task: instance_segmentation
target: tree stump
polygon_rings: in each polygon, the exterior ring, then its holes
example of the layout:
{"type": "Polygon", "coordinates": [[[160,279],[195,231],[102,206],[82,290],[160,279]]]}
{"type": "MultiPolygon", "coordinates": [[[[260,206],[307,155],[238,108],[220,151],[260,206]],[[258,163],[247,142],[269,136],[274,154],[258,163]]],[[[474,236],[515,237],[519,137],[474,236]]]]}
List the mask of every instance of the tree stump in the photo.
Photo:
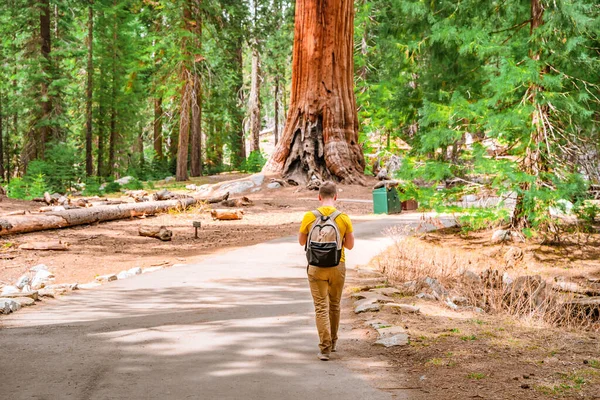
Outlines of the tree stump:
{"type": "Polygon", "coordinates": [[[151,237],[159,239],[162,241],[171,241],[173,235],[172,231],[168,229],[164,226],[150,226],[146,225],[144,226],[140,226],[139,231],[139,236],[151,237]]]}

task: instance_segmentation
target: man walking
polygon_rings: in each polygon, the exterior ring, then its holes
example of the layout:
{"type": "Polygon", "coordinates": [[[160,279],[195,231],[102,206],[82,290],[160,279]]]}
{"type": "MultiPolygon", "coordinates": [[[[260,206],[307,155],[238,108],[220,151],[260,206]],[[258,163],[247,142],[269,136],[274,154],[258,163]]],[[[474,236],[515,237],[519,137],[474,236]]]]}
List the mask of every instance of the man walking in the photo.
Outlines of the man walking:
{"type": "Polygon", "coordinates": [[[319,199],[321,206],[314,211],[306,213],[302,221],[299,234],[299,241],[300,245],[306,246],[309,265],[307,269],[310,288],[314,303],[316,315],[316,323],[320,341],[318,358],[323,361],[329,360],[330,353],[336,351],[337,336],[340,319],[340,304],[345,278],[345,260],[344,247],[349,250],[354,247],[354,239],[352,223],[348,216],[336,210],[337,190],[334,182],[324,182],[321,186],[319,192],[319,199]]]}

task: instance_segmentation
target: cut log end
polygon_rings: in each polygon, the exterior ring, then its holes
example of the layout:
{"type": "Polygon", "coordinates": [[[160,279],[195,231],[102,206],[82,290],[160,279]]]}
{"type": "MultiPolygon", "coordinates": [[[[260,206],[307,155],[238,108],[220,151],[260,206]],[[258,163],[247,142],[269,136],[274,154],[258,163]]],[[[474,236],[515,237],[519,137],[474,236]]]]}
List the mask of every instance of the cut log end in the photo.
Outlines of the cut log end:
{"type": "Polygon", "coordinates": [[[218,210],[212,210],[211,213],[212,218],[216,220],[239,220],[243,218],[243,210],[237,209],[239,210],[222,210],[216,209],[218,210]]]}
{"type": "Polygon", "coordinates": [[[138,232],[140,236],[157,238],[162,241],[171,241],[173,235],[172,231],[168,229],[164,226],[153,226],[145,225],[140,227],[138,232]]]}

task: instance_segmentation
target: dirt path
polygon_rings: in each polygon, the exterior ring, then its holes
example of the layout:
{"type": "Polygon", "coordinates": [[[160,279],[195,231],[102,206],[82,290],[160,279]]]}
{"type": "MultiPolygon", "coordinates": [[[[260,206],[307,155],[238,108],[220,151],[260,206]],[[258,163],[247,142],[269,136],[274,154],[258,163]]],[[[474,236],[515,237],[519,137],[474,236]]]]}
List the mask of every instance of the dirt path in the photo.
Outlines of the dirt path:
{"type": "MultiPolygon", "coordinates": [[[[24,310],[2,320],[4,327],[0,336],[0,365],[4,365],[0,391],[6,398],[117,399],[148,398],[291,399],[319,398],[336,399],[376,399],[408,398],[404,391],[381,391],[374,388],[365,371],[357,372],[348,367],[355,359],[346,359],[345,351],[354,345],[349,328],[343,330],[336,358],[326,364],[316,359],[317,341],[312,302],[307,288],[302,250],[291,237],[227,252],[207,259],[200,263],[172,268],[122,281],[113,282],[95,290],[78,293],[50,302],[43,308],[24,310]]],[[[390,240],[382,232],[389,224],[419,221],[418,213],[393,217],[376,217],[355,226],[358,239],[355,249],[348,256],[350,269],[365,262],[388,245],[390,240]]]]}

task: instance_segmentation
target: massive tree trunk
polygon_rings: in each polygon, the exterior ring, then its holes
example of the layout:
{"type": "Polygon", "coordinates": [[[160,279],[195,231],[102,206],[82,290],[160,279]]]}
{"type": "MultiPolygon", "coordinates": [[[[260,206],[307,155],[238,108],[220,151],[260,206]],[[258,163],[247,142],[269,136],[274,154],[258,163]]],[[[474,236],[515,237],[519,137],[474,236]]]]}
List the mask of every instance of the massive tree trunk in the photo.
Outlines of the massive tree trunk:
{"type": "Polygon", "coordinates": [[[306,182],[312,179],[334,179],[347,183],[364,183],[364,157],[358,141],[358,128],[357,113],[353,88],[353,23],[354,19],[353,0],[298,0],[296,4],[295,25],[295,35],[293,51],[291,101],[283,134],[273,155],[265,167],[265,171],[282,173],[284,177],[300,182],[306,182]]]}
{"type": "Polygon", "coordinates": [[[252,59],[251,82],[250,102],[249,106],[250,110],[250,127],[251,133],[250,152],[260,151],[260,141],[261,119],[260,88],[260,56],[257,43],[255,43],[252,49],[252,59]]]}
{"type": "MultiPolygon", "coordinates": [[[[531,137],[526,150],[525,156],[521,164],[520,169],[528,175],[536,177],[536,183],[525,182],[520,185],[520,189],[521,193],[518,195],[512,219],[512,226],[519,229],[528,227],[530,225],[527,216],[529,214],[526,208],[524,193],[532,189],[532,185],[539,185],[539,173],[548,169],[543,150],[546,139],[546,131],[550,129],[546,125],[548,120],[548,106],[539,103],[540,98],[544,88],[538,84],[532,83],[529,87],[526,96],[526,100],[533,105],[534,110],[531,116],[531,124],[532,128],[531,137]]],[[[544,8],[541,0],[531,0],[531,10],[530,35],[533,36],[536,29],[542,26],[544,22],[543,20],[544,8]]],[[[540,61],[541,49],[535,49],[530,52],[530,57],[535,61],[540,61]]],[[[548,72],[548,66],[543,66],[540,70],[540,76],[548,72]]]]}
{"type": "Polygon", "coordinates": [[[92,139],[92,110],[93,88],[93,14],[92,1],[88,7],[88,35],[87,39],[88,43],[87,78],[86,103],[86,172],[87,176],[93,175],[92,139]]]}
{"type": "MultiPolygon", "coordinates": [[[[99,102],[98,111],[97,123],[98,133],[98,143],[97,166],[97,176],[104,176],[105,170],[104,164],[105,142],[105,109],[104,102],[101,97],[99,102]]],[[[100,84],[99,91],[102,97],[104,93],[106,88],[105,81],[105,75],[104,68],[101,63],[99,72],[100,76],[100,84]]]]}

